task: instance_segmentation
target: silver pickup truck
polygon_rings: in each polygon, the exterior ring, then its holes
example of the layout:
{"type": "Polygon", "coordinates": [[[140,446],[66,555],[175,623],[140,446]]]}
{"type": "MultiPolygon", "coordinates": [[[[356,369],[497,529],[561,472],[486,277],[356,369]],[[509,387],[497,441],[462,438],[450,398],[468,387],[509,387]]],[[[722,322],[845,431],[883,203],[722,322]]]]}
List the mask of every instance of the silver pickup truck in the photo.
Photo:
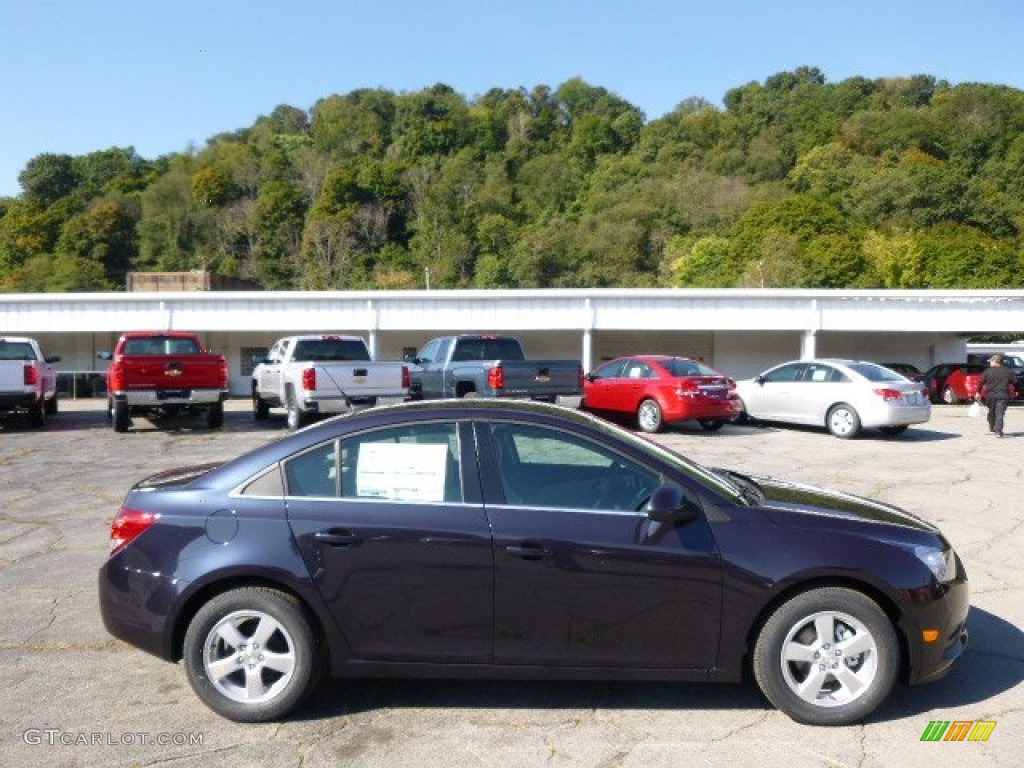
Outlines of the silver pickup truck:
{"type": "Polygon", "coordinates": [[[56,414],[58,409],[56,386],[56,374],[52,363],[60,361],[60,356],[46,357],[36,340],[28,337],[0,337],[0,417],[20,412],[26,413],[29,425],[38,427],[44,425],[46,416],[56,414]]]}
{"type": "Polygon", "coordinates": [[[345,413],[357,407],[375,405],[379,398],[406,398],[409,390],[409,368],[400,362],[373,361],[363,337],[336,335],[304,335],[281,338],[271,347],[267,357],[255,367],[252,377],[253,418],[260,420],[268,418],[271,407],[285,407],[289,429],[296,429],[304,425],[313,415],[345,413]]]}

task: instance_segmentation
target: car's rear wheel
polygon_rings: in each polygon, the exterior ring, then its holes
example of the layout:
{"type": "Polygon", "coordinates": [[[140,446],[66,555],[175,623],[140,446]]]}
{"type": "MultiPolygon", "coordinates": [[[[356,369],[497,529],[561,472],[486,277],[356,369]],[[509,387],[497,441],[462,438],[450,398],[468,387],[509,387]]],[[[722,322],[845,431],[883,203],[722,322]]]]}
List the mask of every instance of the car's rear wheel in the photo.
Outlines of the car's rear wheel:
{"type": "Polygon", "coordinates": [[[44,426],[46,421],[46,411],[43,401],[34,402],[28,409],[27,414],[27,421],[30,427],[40,428],[44,426]]]}
{"type": "Polygon", "coordinates": [[[857,411],[850,405],[842,403],[832,407],[827,414],[826,423],[831,434],[842,439],[848,439],[854,437],[860,432],[861,424],[857,411]]]}
{"type": "Polygon", "coordinates": [[[943,390],[941,398],[944,403],[952,405],[952,404],[956,404],[960,401],[952,387],[947,387],[943,390]]]}
{"type": "Polygon", "coordinates": [[[280,718],[298,705],[316,685],[320,663],[317,638],[310,620],[295,598],[279,591],[256,587],[245,587],[215,596],[198,611],[188,627],[184,642],[184,660],[188,680],[198,697],[214,711],[231,720],[242,722],[261,722],[280,718]]]}
{"type": "Polygon", "coordinates": [[[44,410],[48,416],[57,414],[59,409],[58,396],[56,392],[55,392],[52,398],[45,401],[44,410]]]}
{"type": "Polygon", "coordinates": [[[660,431],[663,425],[663,414],[659,404],[654,399],[646,399],[640,403],[637,412],[637,425],[643,432],[650,433],[656,433],[660,431]]]}
{"type": "Polygon", "coordinates": [[[777,608],[764,624],[756,640],[753,659],[753,670],[760,688],[772,704],[798,722],[817,725],[843,725],[862,720],[887,698],[894,684],[899,666],[899,646],[895,630],[889,618],[875,602],[862,593],[843,588],[831,587],[816,589],[796,595],[777,608]]]}

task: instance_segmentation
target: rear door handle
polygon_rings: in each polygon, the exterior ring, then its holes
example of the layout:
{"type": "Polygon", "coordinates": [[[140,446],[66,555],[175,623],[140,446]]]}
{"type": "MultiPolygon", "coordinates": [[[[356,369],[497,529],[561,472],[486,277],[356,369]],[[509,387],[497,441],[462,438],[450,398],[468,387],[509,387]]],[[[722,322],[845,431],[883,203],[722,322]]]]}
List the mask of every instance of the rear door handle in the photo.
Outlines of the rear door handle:
{"type": "Polygon", "coordinates": [[[360,539],[354,535],[349,530],[343,529],[330,529],[328,530],[319,531],[314,534],[315,540],[319,543],[334,547],[348,547],[353,546],[359,543],[360,539]]]}
{"type": "Polygon", "coordinates": [[[518,556],[525,560],[537,561],[541,560],[548,555],[548,551],[540,544],[527,542],[519,546],[506,546],[506,551],[513,555],[518,556]]]}

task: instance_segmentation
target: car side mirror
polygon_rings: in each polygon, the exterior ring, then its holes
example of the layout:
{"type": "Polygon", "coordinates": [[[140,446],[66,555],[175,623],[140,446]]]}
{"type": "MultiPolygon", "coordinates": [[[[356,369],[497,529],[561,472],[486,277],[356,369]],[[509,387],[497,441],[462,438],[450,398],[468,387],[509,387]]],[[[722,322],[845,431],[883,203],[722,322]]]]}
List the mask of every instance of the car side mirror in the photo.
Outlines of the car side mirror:
{"type": "Polygon", "coordinates": [[[763,386],[765,382],[765,378],[763,376],[759,375],[754,378],[754,380],[758,385],[763,386]]]}
{"type": "Polygon", "coordinates": [[[52,355],[44,358],[45,363],[55,363],[61,361],[61,356],[57,355],[52,355]]]}
{"type": "Polygon", "coordinates": [[[695,519],[699,513],[699,506],[680,485],[672,482],[666,482],[659,486],[652,495],[647,509],[648,517],[654,521],[666,523],[678,523],[685,522],[695,519]]]}
{"type": "Polygon", "coordinates": [[[591,382],[595,381],[596,377],[595,377],[594,373],[590,372],[585,375],[585,379],[589,382],[591,382]]]}
{"type": "Polygon", "coordinates": [[[113,359],[113,354],[109,351],[101,351],[96,354],[97,358],[102,360],[109,361],[113,359]]]}

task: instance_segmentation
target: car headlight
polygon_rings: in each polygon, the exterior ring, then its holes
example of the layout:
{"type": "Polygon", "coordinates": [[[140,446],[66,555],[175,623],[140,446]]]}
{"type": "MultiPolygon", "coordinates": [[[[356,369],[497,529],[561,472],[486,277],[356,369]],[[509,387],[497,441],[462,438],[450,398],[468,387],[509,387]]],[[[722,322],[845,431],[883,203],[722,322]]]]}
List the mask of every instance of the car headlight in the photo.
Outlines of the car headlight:
{"type": "Polygon", "coordinates": [[[914,549],[915,554],[931,572],[939,583],[948,583],[956,577],[956,561],[954,552],[952,548],[942,549],[926,546],[919,546],[914,549]]]}

